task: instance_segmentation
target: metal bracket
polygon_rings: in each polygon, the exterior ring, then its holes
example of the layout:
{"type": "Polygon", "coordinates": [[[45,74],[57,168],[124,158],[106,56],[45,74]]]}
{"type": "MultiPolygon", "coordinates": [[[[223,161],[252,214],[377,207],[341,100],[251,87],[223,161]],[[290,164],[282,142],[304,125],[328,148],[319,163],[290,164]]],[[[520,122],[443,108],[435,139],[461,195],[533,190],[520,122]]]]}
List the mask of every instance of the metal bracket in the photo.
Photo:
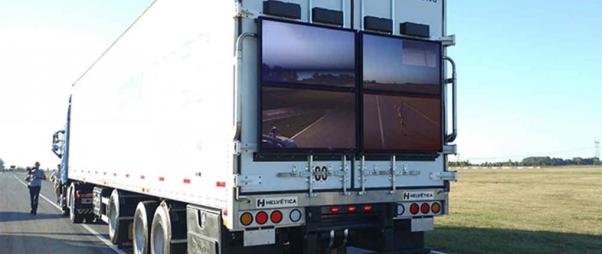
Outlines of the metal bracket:
{"type": "Polygon", "coordinates": [[[308,174],[309,172],[308,181],[308,196],[311,198],[315,196],[317,195],[313,193],[313,189],[314,179],[312,171],[313,167],[313,155],[308,155],[308,174]]]}
{"type": "Polygon", "coordinates": [[[256,185],[261,185],[262,183],[262,176],[258,175],[257,176],[247,175],[237,175],[236,174],[235,179],[236,186],[245,186],[253,184],[256,185]]]}
{"type": "Polygon", "coordinates": [[[347,163],[346,156],[344,155],[342,155],[342,170],[338,172],[342,172],[342,181],[343,195],[349,195],[348,191],[347,190],[347,186],[348,182],[347,178],[348,172],[347,167],[347,163]]]}
{"type": "Polygon", "coordinates": [[[453,155],[457,154],[457,145],[455,144],[447,144],[443,146],[443,151],[441,152],[445,155],[449,154],[453,154],[453,155]]]}
{"type": "Polygon", "coordinates": [[[254,16],[254,14],[246,9],[245,10],[242,6],[242,3],[238,2],[236,2],[235,5],[235,11],[234,18],[248,18],[254,16]]]}
{"type": "MultiPolygon", "coordinates": [[[[313,192],[315,182],[314,177],[319,174],[312,171],[313,169],[313,155],[308,155],[308,165],[307,170],[303,171],[298,171],[294,165],[292,171],[288,172],[280,172],[276,174],[277,177],[284,178],[294,177],[301,178],[307,178],[309,196],[314,197],[318,195],[313,192]]],[[[346,158],[343,154],[342,159],[342,163],[341,170],[337,171],[333,171],[329,170],[326,174],[326,176],[331,176],[342,177],[343,195],[349,195],[348,190],[348,182],[347,177],[349,174],[346,158]]]]}
{"type": "Polygon", "coordinates": [[[454,35],[447,35],[449,36],[442,37],[438,40],[442,43],[442,45],[446,47],[455,46],[456,44],[456,36],[454,35]]]}
{"type": "MultiPolygon", "coordinates": [[[[360,196],[365,194],[365,184],[366,180],[365,169],[365,156],[363,155],[361,156],[360,167],[360,179],[361,191],[357,194],[360,195],[360,196]]],[[[363,3],[362,1],[362,5],[363,7],[363,3]]]]}
{"type": "Polygon", "coordinates": [[[446,171],[448,172],[431,173],[430,176],[431,179],[434,180],[452,181],[456,182],[457,180],[457,172],[455,171],[446,171]]]}
{"type": "Polygon", "coordinates": [[[234,155],[238,155],[237,156],[241,154],[241,152],[240,141],[236,141],[232,142],[234,143],[234,155]]]}
{"type": "Polygon", "coordinates": [[[365,195],[365,185],[367,177],[374,176],[388,176],[391,181],[391,187],[390,194],[394,194],[396,192],[397,184],[397,176],[417,176],[421,174],[421,171],[417,170],[408,170],[406,165],[403,165],[402,169],[398,171],[396,164],[396,156],[392,155],[391,158],[391,165],[389,169],[383,170],[377,170],[375,167],[371,170],[366,170],[365,165],[365,158],[363,155],[360,162],[360,178],[361,190],[358,195],[365,195]]]}

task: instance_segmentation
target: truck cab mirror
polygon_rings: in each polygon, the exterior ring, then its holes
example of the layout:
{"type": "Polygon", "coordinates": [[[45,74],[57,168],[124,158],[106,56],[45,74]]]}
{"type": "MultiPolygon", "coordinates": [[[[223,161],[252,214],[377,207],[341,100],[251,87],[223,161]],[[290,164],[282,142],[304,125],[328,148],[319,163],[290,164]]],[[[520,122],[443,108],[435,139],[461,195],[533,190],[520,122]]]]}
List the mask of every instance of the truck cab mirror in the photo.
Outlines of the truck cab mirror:
{"type": "Polygon", "coordinates": [[[65,143],[64,136],[65,131],[63,130],[59,130],[53,134],[52,143],[52,151],[57,157],[62,158],[63,152],[63,147],[65,143]]]}

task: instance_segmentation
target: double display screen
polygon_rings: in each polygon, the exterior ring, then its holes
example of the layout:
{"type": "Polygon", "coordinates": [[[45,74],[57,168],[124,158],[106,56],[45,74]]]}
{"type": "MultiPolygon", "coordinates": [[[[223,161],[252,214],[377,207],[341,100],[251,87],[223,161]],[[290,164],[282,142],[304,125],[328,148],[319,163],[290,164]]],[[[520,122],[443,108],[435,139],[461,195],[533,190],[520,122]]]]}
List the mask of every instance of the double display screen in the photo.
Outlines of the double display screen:
{"type": "Polygon", "coordinates": [[[264,19],[260,19],[261,38],[260,43],[260,126],[261,150],[268,152],[298,152],[303,151],[330,152],[362,150],[368,152],[435,152],[441,150],[441,109],[440,44],[363,33],[358,41],[355,31],[264,19]],[[357,55],[363,56],[363,69],[358,68],[357,55]],[[362,48],[359,54],[356,47],[361,40],[362,48]]]}

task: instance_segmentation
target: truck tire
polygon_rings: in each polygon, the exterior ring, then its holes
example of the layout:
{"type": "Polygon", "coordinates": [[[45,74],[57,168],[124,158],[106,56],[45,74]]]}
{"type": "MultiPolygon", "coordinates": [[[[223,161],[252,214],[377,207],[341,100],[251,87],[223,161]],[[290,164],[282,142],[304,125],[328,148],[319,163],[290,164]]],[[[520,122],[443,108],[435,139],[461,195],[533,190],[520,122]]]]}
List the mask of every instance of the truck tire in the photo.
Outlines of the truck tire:
{"type": "Polygon", "coordinates": [[[83,222],[84,216],[83,216],[77,212],[78,205],[75,199],[76,186],[72,183],[70,188],[69,189],[69,200],[70,198],[69,205],[69,216],[72,223],[76,223],[78,224],[83,222]]]}
{"type": "Polygon", "coordinates": [[[143,201],[138,203],[134,216],[133,229],[134,229],[132,242],[134,254],[150,254],[150,243],[151,227],[155,211],[159,203],[156,201],[143,201]]]}
{"type": "MultiPolygon", "coordinates": [[[[166,201],[163,201],[157,208],[154,214],[151,228],[150,249],[152,254],[186,253],[187,248],[185,234],[186,236],[185,221],[180,218],[182,215],[177,213],[183,210],[180,208],[176,208],[170,207],[166,201]],[[178,235],[183,238],[179,239],[177,237],[178,235]]],[[[185,219],[185,212],[183,216],[185,219]]]]}
{"type": "Polygon", "coordinates": [[[127,241],[128,231],[128,227],[127,223],[122,223],[121,218],[119,192],[116,188],[112,193],[110,197],[108,212],[109,237],[112,243],[117,245],[121,245],[127,241]]]}

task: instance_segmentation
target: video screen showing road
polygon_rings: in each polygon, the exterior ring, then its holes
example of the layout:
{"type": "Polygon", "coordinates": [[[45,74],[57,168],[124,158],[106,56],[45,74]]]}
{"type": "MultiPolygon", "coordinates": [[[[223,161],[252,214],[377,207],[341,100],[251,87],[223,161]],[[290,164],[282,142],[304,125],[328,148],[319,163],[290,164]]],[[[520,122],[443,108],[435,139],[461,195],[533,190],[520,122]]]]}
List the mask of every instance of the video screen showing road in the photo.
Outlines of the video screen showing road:
{"type": "Polygon", "coordinates": [[[267,20],[262,20],[261,37],[262,66],[261,67],[262,83],[268,83],[277,84],[281,83],[294,84],[330,86],[351,88],[355,88],[355,32],[343,30],[267,20]]]}
{"type": "Polygon", "coordinates": [[[363,104],[364,109],[363,126],[364,130],[363,132],[364,150],[371,151],[389,151],[422,152],[426,153],[439,151],[442,145],[441,136],[441,103],[440,99],[399,96],[365,94],[363,104]]]}
{"type": "Polygon", "coordinates": [[[351,92],[344,92],[268,87],[262,87],[262,148],[280,150],[303,149],[329,150],[342,149],[355,149],[356,143],[355,94],[351,92]]]}
{"type": "Polygon", "coordinates": [[[440,151],[442,146],[442,135],[440,53],[440,45],[436,43],[368,34],[363,34],[363,85],[364,89],[363,100],[363,149],[368,152],[391,151],[429,153],[440,151]]]}
{"type": "Polygon", "coordinates": [[[381,90],[432,95],[439,95],[441,90],[440,53],[440,45],[436,43],[367,34],[363,34],[363,67],[364,89],[369,90],[381,90]]]}

